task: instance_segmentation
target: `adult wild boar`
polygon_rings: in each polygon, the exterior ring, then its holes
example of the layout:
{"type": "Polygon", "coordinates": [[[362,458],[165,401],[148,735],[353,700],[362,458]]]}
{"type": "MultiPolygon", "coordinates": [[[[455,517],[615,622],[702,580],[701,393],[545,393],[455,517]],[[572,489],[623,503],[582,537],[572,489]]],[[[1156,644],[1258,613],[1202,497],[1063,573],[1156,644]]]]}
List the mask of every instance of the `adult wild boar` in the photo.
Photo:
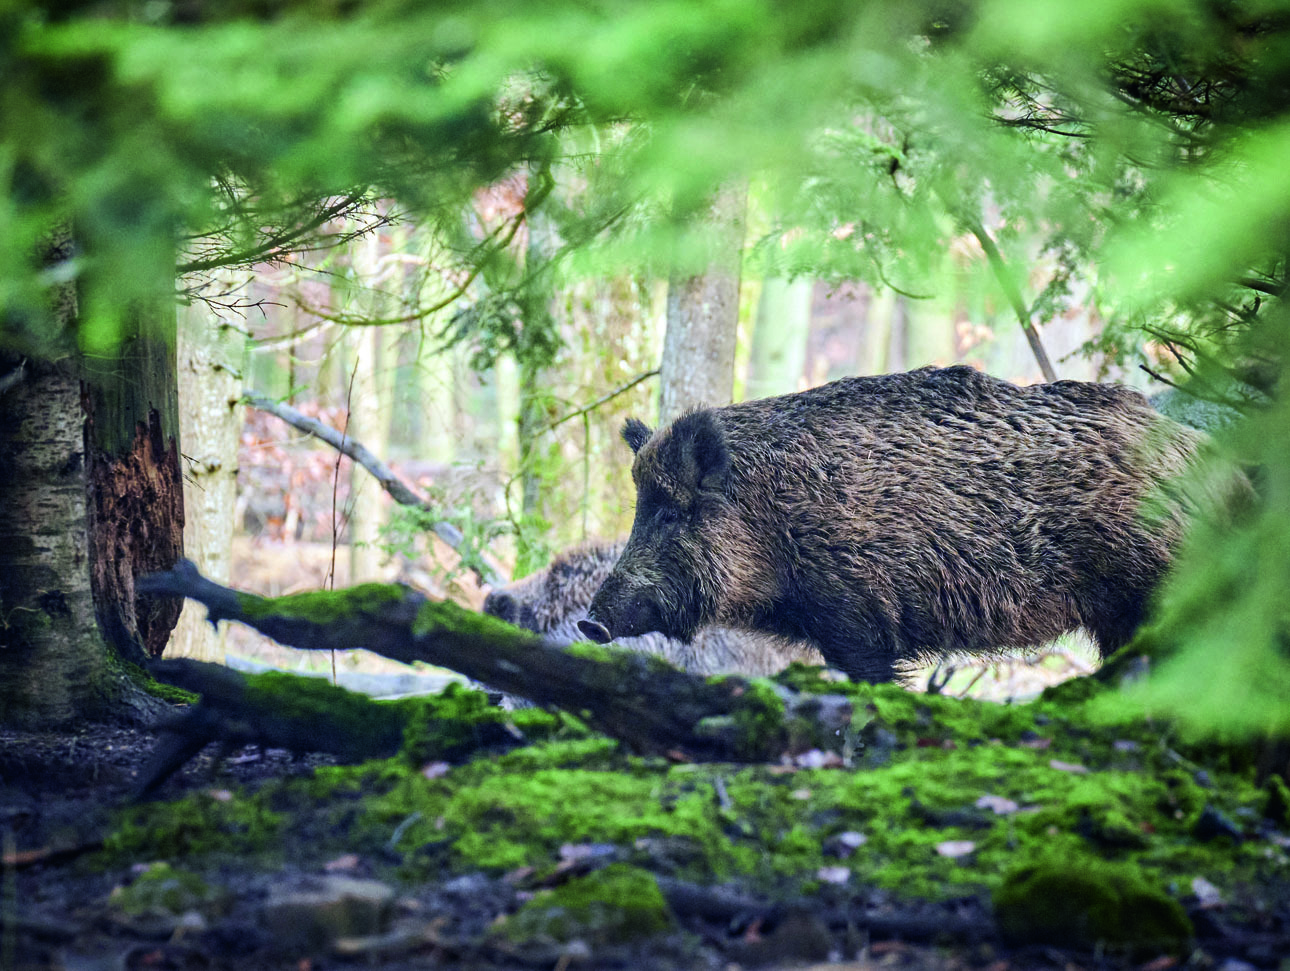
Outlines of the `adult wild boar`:
{"type": "Polygon", "coordinates": [[[593,598],[582,632],[599,641],[657,631],[685,641],[707,623],[752,629],[815,643],[829,664],[860,680],[888,681],[896,661],[1039,645],[1072,628],[1086,627],[1104,656],[1125,644],[1143,617],[1144,604],[1168,566],[1187,519],[1180,490],[1164,487],[1159,501],[1143,502],[1187,466],[1202,437],[1158,415],[1138,393],[1120,387],[1069,381],[1020,388],[963,366],[843,380],[800,393],[688,413],[657,433],[630,419],[622,434],[633,450],[637,502],[632,532],[616,566],[593,598]]]}
{"type": "MultiPolygon", "coordinates": [[[[624,546],[624,542],[587,544],[559,553],[545,569],[488,593],[484,603],[484,612],[545,636],[554,643],[567,644],[583,639],[576,624],[585,617],[593,595],[611,572],[624,546]]],[[[691,641],[681,641],[656,632],[620,640],[620,647],[658,656],[672,664],[698,674],[739,673],[753,675],[773,675],[795,661],[816,664],[824,663],[818,652],[808,644],[762,633],[707,626],[696,631],[691,641]]]]}

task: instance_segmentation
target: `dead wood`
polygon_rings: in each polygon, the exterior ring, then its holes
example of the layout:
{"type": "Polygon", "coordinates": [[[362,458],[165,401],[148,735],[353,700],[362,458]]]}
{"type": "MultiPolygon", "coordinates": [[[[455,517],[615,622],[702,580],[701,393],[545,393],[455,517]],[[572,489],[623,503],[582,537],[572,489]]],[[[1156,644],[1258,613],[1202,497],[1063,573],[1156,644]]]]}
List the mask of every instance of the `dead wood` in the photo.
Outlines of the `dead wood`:
{"type": "MultiPolygon", "coordinates": [[[[393,499],[401,505],[419,509],[433,516],[439,514],[433,504],[404,481],[378,457],[356,439],[290,406],[253,391],[244,393],[244,400],[253,407],[273,415],[302,431],[317,438],[364,467],[393,499]]],[[[495,586],[506,582],[499,568],[481,553],[475,558],[477,562],[468,561],[467,565],[482,583],[495,586]]],[[[464,534],[453,524],[440,520],[432,525],[434,533],[454,549],[460,551],[464,541],[464,534]]]]}
{"type": "Polygon", "coordinates": [[[135,798],[145,798],[207,745],[216,741],[225,755],[246,744],[292,751],[328,753],[347,763],[394,755],[404,743],[409,724],[422,715],[426,721],[417,738],[417,756],[425,760],[459,762],[482,750],[501,751],[522,743],[522,737],[504,722],[501,711],[481,701],[480,706],[499,715],[496,719],[473,717],[452,702],[440,706],[411,699],[382,703],[314,678],[302,679],[285,673],[245,674],[219,665],[187,659],[171,659],[152,663],[149,670],[156,678],[202,696],[200,702],[160,726],[159,737],[147,766],[141,771],[135,798]]]}
{"type": "Polygon", "coordinates": [[[539,636],[450,603],[431,602],[414,590],[399,586],[369,585],[342,591],[269,598],[234,591],[202,577],[192,563],[182,560],[173,570],[140,579],[140,590],[156,596],[188,596],[207,606],[210,621],[238,620],[286,645],[313,650],[364,648],[402,662],[421,661],[454,670],[492,688],[580,716],[596,729],[640,751],[686,760],[774,761],[791,749],[840,746],[851,715],[850,702],[835,696],[799,696],[780,688],[735,677],[706,679],[676,669],[651,656],[578,644],[568,650],[552,645],[539,636]]]}

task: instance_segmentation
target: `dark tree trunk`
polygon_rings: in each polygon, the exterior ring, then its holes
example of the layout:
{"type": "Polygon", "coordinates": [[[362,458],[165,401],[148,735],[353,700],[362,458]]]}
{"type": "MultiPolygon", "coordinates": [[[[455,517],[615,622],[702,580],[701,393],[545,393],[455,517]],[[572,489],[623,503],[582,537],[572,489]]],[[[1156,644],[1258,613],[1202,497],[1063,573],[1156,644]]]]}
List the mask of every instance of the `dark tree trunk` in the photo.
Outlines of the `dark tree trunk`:
{"type": "Polygon", "coordinates": [[[88,496],[90,571],[97,619],[105,637],[121,656],[137,662],[160,655],[180,614],[174,601],[135,600],[134,578],[170,567],[181,557],[184,516],[179,458],[174,311],[168,308],[120,345],[111,369],[98,370],[87,383],[84,398],[88,496]]]}

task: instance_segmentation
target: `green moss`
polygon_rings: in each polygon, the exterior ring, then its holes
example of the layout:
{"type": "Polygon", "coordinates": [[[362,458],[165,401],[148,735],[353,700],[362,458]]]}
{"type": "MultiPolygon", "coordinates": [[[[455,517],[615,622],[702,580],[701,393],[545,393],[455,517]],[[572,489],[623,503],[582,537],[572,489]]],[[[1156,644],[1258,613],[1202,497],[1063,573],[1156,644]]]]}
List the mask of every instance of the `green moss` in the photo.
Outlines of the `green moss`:
{"type": "Polygon", "coordinates": [[[176,705],[185,705],[196,704],[199,700],[199,696],[187,690],[161,682],[150,677],[141,684],[147,692],[169,703],[176,705]]]}
{"type": "Polygon", "coordinates": [[[297,676],[283,672],[266,672],[245,677],[246,718],[263,717],[273,722],[275,744],[298,751],[308,751],[319,747],[320,740],[327,740],[321,747],[342,757],[370,757],[381,754],[393,754],[398,748],[413,708],[406,702],[379,702],[331,684],[324,679],[297,676]]]}
{"type": "MultiPolygon", "coordinates": [[[[608,844],[627,863],[705,883],[737,878],[772,892],[809,892],[822,865],[849,867],[851,882],[934,899],[995,889],[1020,868],[1050,859],[1120,860],[1152,885],[1204,877],[1224,891],[1246,884],[1287,879],[1290,861],[1263,840],[1199,842],[1192,828],[1206,803],[1235,820],[1274,804],[1273,790],[1255,787],[1251,773],[1205,762],[1212,785],[1203,789],[1194,779],[1198,767],[1179,762],[1177,744],[1151,725],[1131,719],[1109,726],[1091,726],[1080,707],[1048,702],[1009,706],[917,695],[893,686],[850,685],[795,671],[818,692],[842,693],[853,701],[858,729],[853,767],[790,770],[780,765],[675,764],[627,755],[618,745],[570,718],[530,709],[507,714],[460,688],[409,706],[401,757],[352,768],[330,768],[238,799],[241,809],[183,802],[147,818],[147,828],[117,841],[147,859],[180,852],[254,851],[274,829],[247,824],[257,811],[292,818],[292,833],[308,832],[292,852],[323,860],[345,850],[396,861],[399,876],[412,881],[467,871],[506,872],[522,866],[556,874],[564,844],[608,844]],[[492,751],[427,778],[420,770],[437,749],[510,724],[522,727],[531,744],[500,754],[492,751]],[[842,833],[860,833],[864,842],[841,859],[826,851],[842,833]],[[967,857],[947,858],[937,848],[947,841],[970,841],[975,847],[967,857]]],[[[753,739],[770,724],[779,699],[770,685],[755,682],[745,729],[753,739]]]]}
{"type": "Polygon", "coordinates": [[[568,645],[565,649],[569,654],[582,658],[603,663],[612,663],[623,656],[623,650],[608,647],[590,642],[582,641],[568,645]]]}
{"type": "Polygon", "coordinates": [[[109,905],[120,912],[133,916],[162,914],[176,916],[198,909],[207,914],[224,912],[229,901],[227,892],[211,885],[195,874],[176,868],[165,862],[152,863],[130,885],[115,887],[109,898],[109,905]]]}
{"type": "Polygon", "coordinates": [[[1272,775],[1267,778],[1263,784],[1264,797],[1261,808],[1261,814],[1275,825],[1282,828],[1290,828],[1290,788],[1280,776],[1272,775]]]}
{"type": "Polygon", "coordinates": [[[514,942],[521,943],[537,940],[563,943],[577,938],[596,945],[634,940],[667,930],[673,925],[672,917],[653,874],[625,864],[614,864],[587,876],[573,880],[553,890],[541,892],[500,925],[500,935],[514,942]]]}
{"type": "Polygon", "coordinates": [[[1091,676],[1076,677],[1045,688],[1041,696],[1041,701],[1068,705],[1083,704],[1103,691],[1107,690],[1106,684],[1091,676]]]}
{"type": "Polygon", "coordinates": [[[1050,859],[1022,866],[1008,874],[992,898],[1001,931],[1009,941],[1019,944],[1042,943],[1086,949],[1101,946],[1123,949],[1139,960],[1163,952],[1181,954],[1194,932],[1180,904],[1146,881],[1136,869],[1088,857],[1050,859]]]}
{"type": "Polygon", "coordinates": [[[429,696],[400,704],[399,709],[405,716],[401,754],[407,765],[417,768],[432,760],[456,759],[476,749],[494,744],[501,737],[488,729],[497,729],[506,719],[506,712],[488,701],[487,694],[458,684],[449,684],[440,695],[429,696]]]}
{"type": "Polygon", "coordinates": [[[238,593],[239,606],[250,620],[272,616],[299,618],[323,625],[365,614],[377,614],[387,604],[402,600],[408,593],[406,588],[393,584],[368,583],[333,591],[313,591],[270,598],[244,593],[238,593]]]}
{"type": "Polygon", "coordinates": [[[413,636],[420,637],[439,632],[451,632],[459,634],[486,637],[498,644],[528,645],[534,642],[535,635],[492,616],[476,612],[449,601],[427,601],[419,609],[412,626],[413,636]]]}
{"type": "Polygon", "coordinates": [[[750,758],[782,748],[786,730],[784,702],[774,684],[758,679],[752,679],[741,693],[733,717],[735,732],[733,750],[740,758],[750,758]]]}
{"type": "Polygon", "coordinates": [[[145,669],[128,662],[120,661],[120,666],[133,681],[144,691],[169,703],[177,705],[190,705],[198,702],[199,696],[187,690],[155,680],[145,669]]]}
{"type": "Polygon", "coordinates": [[[105,840],[105,860],[118,859],[134,862],[140,859],[172,860],[209,854],[259,852],[282,844],[281,839],[286,820],[258,799],[242,799],[200,792],[175,802],[150,804],[134,807],[124,812],[116,828],[105,840]]]}

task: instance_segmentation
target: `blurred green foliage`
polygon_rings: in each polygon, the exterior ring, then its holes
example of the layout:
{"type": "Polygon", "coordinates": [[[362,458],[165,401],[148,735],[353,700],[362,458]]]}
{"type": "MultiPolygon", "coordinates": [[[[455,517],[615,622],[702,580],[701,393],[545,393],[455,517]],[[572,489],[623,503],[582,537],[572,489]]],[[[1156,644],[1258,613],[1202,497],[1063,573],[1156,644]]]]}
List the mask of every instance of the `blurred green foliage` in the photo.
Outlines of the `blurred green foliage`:
{"type": "MultiPolygon", "coordinates": [[[[1200,658],[1175,683],[1223,701],[1198,710],[1208,723],[1288,696],[1284,597],[1290,586],[1286,432],[1284,325],[1279,323],[1290,231],[1290,3],[1285,0],[974,0],[873,0],[860,4],[820,0],[576,0],[444,2],[397,0],[69,2],[0,2],[0,343],[8,352],[51,357],[112,344],[131,305],[174,290],[176,268],[260,263],[308,240],[330,206],[376,194],[451,225],[472,192],[514,172],[555,171],[584,187],[576,207],[551,208],[571,271],[705,265],[712,244],[686,218],[724,178],[748,176],[767,209],[766,231],[749,249],[766,274],[865,279],[920,296],[977,275],[982,294],[997,287],[965,229],[986,221],[1018,278],[1026,276],[1026,240],[1039,239],[1060,270],[1031,286],[1036,320],[1058,313],[1065,290],[1080,284],[1107,318],[1100,349],[1133,362],[1149,341],[1271,400],[1231,440],[1240,460],[1262,470],[1263,506],[1233,533],[1194,544],[1161,604],[1163,630],[1200,658]],[[75,334],[60,332],[46,305],[50,286],[75,279],[81,307],[75,334]],[[188,252],[195,238],[222,242],[198,260],[188,252]],[[51,256],[51,242],[71,232],[76,250],[51,256]]],[[[484,303],[454,325],[485,333],[485,354],[517,349],[524,340],[484,303]]],[[[489,274],[499,305],[524,299],[500,266],[489,274]]],[[[536,357],[549,357],[549,341],[533,333],[536,357]]],[[[1285,719],[1239,721],[1285,729],[1285,719]]]]}

